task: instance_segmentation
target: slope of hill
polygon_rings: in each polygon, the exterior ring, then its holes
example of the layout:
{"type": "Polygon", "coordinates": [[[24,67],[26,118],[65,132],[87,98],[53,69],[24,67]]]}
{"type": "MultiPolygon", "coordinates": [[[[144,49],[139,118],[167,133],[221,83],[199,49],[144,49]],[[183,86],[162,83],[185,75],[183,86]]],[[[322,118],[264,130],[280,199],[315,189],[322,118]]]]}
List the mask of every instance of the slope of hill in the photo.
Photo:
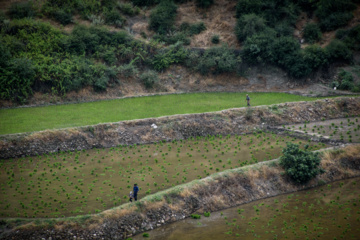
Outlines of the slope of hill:
{"type": "Polygon", "coordinates": [[[95,2],[81,0],[69,1],[44,0],[40,1],[1,1],[0,7],[3,11],[0,17],[1,34],[0,38],[2,55],[1,70],[0,106],[5,107],[27,104],[34,105],[53,103],[86,101],[163,92],[222,91],[290,91],[310,95],[328,94],[333,87],[344,90],[359,91],[357,70],[358,32],[359,7],[352,1],[334,1],[331,5],[325,1],[284,1],[280,3],[272,0],[250,2],[246,0],[188,1],[184,0],[168,1],[126,1],[106,0],[95,2]],[[345,74],[338,75],[338,67],[345,67],[345,74]]]}

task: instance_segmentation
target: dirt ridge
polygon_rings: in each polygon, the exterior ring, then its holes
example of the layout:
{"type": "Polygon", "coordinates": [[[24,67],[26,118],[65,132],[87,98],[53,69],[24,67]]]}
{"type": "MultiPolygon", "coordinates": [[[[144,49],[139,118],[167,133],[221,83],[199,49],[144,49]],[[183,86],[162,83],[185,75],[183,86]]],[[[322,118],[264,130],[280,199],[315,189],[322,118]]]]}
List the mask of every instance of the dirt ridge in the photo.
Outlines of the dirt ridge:
{"type": "Polygon", "coordinates": [[[105,148],[123,145],[143,144],[162,141],[166,141],[186,139],[191,137],[213,135],[220,134],[225,135],[249,133],[255,129],[265,129],[269,126],[276,126],[296,123],[300,123],[347,117],[347,116],[360,115],[360,98],[350,97],[319,100],[311,102],[302,102],[286,103],[268,106],[261,106],[246,108],[236,108],[208,113],[177,115],[154,118],[126,121],[55,130],[51,130],[29,133],[13,134],[0,136],[0,159],[4,159],[24,156],[58,152],[59,151],[70,151],[97,148],[105,148]],[[152,124],[156,124],[157,128],[152,127],[152,124]]]}

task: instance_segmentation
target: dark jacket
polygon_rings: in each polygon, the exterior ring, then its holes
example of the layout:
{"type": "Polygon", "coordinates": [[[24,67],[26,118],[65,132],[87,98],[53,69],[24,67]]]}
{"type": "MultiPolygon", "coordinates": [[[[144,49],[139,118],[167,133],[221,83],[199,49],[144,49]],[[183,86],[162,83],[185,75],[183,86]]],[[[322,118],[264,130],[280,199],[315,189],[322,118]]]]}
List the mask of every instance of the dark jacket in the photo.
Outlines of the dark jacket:
{"type": "Polygon", "coordinates": [[[138,186],[134,186],[133,190],[134,194],[137,194],[139,190],[139,187],[138,186]]]}

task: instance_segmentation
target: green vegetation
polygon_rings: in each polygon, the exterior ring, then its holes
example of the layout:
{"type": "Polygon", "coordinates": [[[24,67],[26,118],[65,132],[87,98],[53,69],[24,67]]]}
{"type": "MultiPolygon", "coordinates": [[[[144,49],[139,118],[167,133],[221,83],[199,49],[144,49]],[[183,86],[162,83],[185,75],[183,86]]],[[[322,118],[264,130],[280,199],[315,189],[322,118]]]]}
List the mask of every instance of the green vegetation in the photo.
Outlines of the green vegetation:
{"type": "MultiPolygon", "coordinates": [[[[279,157],[282,149],[288,141],[298,143],[302,140],[263,132],[258,132],[249,135],[230,136],[215,136],[199,137],[183,140],[142,145],[119,146],[106,149],[95,149],[70,152],[59,152],[24,158],[0,160],[0,204],[1,210],[0,217],[56,217],[81,215],[95,213],[129,202],[129,193],[132,189],[133,184],[136,183],[140,186],[139,199],[163,190],[198,179],[204,178],[214,173],[236,168],[279,157]]],[[[311,144],[313,149],[324,148],[324,144],[311,144]]]]}
{"type": "Polygon", "coordinates": [[[280,165],[284,167],[286,174],[290,176],[291,179],[297,183],[301,184],[305,184],[313,178],[320,173],[323,173],[323,170],[319,166],[321,160],[318,153],[314,153],[307,150],[307,146],[305,146],[305,150],[301,150],[297,144],[287,143],[287,147],[283,151],[283,155],[280,159],[280,165]]]}
{"type": "MultiPolygon", "coordinates": [[[[190,50],[182,46],[191,44],[191,37],[200,33],[206,29],[206,25],[201,21],[192,23],[184,22],[174,25],[178,6],[186,0],[154,0],[120,3],[114,0],[92,1],[79,0],[71,1],[44,0],[41,5],[36,2],[13,3],[6,15],[0,15],[0,40],[2,61],[0,61],[0,98],[23,104],[36,92],[62,97],[72,91],[76,91],[91,86],[95,92],[100,92],[119,85],[122,77],[139,79],[140,75],[149,70],[162,71],[175,64],[180,64],[204,75],[225,73],[242,74],[244,65],[253,64],[273,64],[286,70],[292,78],[302,78],[321,68],[325,68],[336,62],[351,63],[353,59],[352,51],[360,49],[359,26],[348,29],[339,29],[334,40],[324,48],[316,45],[302,49],[299,42],[292,35],[295,23],[301,10],[306,11],[309,16],[318,16],[320,25],[311,23],[306,26],[304,36],[307,42],[313,43],[321,40],[321,32],[330,29],[335,30],[345,25],[352,16],[351,12],[354,8],[354,2],[349,0],[343,1],[338,0],[330,2],[324,0],[314,1],[238,0],[236,10],[237,21],[235,31],[236,35],[242,46],[240,53],[225,45],[202,51],[190,50]],[[146,10],[146,6],[152,7],[148,21],[150,29],[156,33],[150,41],[136,40],[123,30],[109,31],[109,25],[122,28],[128,18],[146,10]],[[74,22],[75,14],[92,23],[90,27],[77,23],[69,34],[43,21],[45,15],[65,25],[74,22]],[[32,19],[37,16],[37,20],[32,19]]],[[[214,2],[209,0],[200,0],[195,3],[205,11],[214,2]]],[[[221,36],[215,35],[209,39],[214,44],[218,44],[221,36]]],[[[146,33],[142,32],[142,36],[147,39],[146,33]]]]}
{"type": "MultiPolygon", "coordinates": [[[[246,103],[245,98],[247,93],[197,93],[193,94],[183,94],[121,99],[106,101],[93,102],[42,107],[9,109],[0,109],[1,124],[0,125],[0,134],[4,134],[35,131],[60,128],[90,125],[107,122],[116,122],[124,120],[140,119],[144,118],[157,117],[168,115],[192,113],[198,113],[214,111],[237,107],[245,107],[246,103]]],[[[300,101],[312,101],[318,99],[282,93],[251,93],[251,102],[252,106],[277,104],[278,103],[300,101]]]]}
{"type": "MultiPolygon", "coordinates": [[[[305,191],[300,191],[295,193],[278,196],[242,205],[236,209],[234,208],[224,211],[222,222],[215,222],[217,227],[222,226],[221,230],[222,236],[217,238],[229,238],[236,237],[240,239],[348,239],[356,239],[359,231],[359,207],[360,196],[359,188],[360,180],[357,178],[321,186],[305,191]]],[[[206,236],[216,236],[217,233],[211,230],[212,225],[209,224],[208,228],[202,230],[208,232],[206,236]]]]}
{"type": "Polygon", "coordinates": [[[352,117],[354,118],[347,117],[346,120],[330,120],[322,122],[309,123],[286,126],[283,126],[289,130],[293,130],[302,131],[306,133],[323,137],[328,137],[334,140],[338,140],[350,143],[352,142],[356,143],[360,143],[360,119],[357,117],[352,117]]]}
{"type": "MultiPolygon", "coordinates": [[[[340,62],[349,62],[353,59],[351,49],[357,46],[358,41],[354,33],[347,39],[348,45],[345,41],[333,40],[324,50],[311,51],[311,57],[309,51],[301,50],[299,42],[292,37],[295,22],[301,8],[309,13],[309,15],[315,14],[320,20],[320,26],[312,23],[306,25],[304,32],[304,37],[307,42],[311,43],[319,41],[322,35],[320,30],[326,31],[333,30],[345,25],[353,16],[351,12],[355,6],[350,0],[346,1],[328,1],[324,0],[316,1],[277,1],[273,0],[259,1],[239,0],[236,8],[237,24],[235,30],[236,35],[238,39],[243,45],[242,58],[247,62],[253,64],[274,64],[286,70],[292,77],[299,78],[305,77],[320,67],[326,67],[329,63],[340,62]],[[317,63],[315,66],[310,63],[315,61],[317,63]],[[309,56],[312,61],[309,62],[309,56]]],[[[347,37],[347,32],[343,31],[338,35],[342,37],[347,37]]],[[[358,30],[354,27],[353,32],[358,30]]]]}

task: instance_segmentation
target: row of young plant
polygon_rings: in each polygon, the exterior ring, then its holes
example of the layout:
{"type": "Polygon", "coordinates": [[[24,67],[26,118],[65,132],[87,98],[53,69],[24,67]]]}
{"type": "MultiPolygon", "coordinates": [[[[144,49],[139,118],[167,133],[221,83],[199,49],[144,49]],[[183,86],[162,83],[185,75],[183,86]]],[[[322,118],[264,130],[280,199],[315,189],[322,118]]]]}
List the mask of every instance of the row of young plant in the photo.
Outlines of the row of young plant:
{"type": "MultiPolygon", "coordinates": [[[[1,168],[0,173],[0,204],[1,208],[0,215],[4,217],[55,217],[81,215],[87,213],[95,213],[128,202],[128,195],[134,183],[140,186],[139,198],[181,184],[205,177],[211,174],[229,169],[236,168],[279,157],[280,153],[286,142],[302,143],[298,140],[287,137],[280,137],[274,134],[259,132],[251,135],[198,137],[193,139],[167,142],[161,142],[149,145],[120,146],[108,149],[95,149],[86,151],[64,152],[17,159],[3,160],[0,163],[1,168]]],[[[323,148],[323,144],[310,144],[312,149],[323,148]]]]}
{"type": "Polygon", "coordinates": [[[356,239],[358,235],[360,218],[359,206],[359,179],[344,181],[322,186],[312,190],[259,201],[241,206],[238,210],[238,216],[231,215],[231,218],[223,214],[223,220],[227,228],[225,235],[242,238],[265,239],[356,239]]]}
{"type": "Polygon", "coordinates": [[[346,120],[338,122],[334,121],[329,121],[322,123],[318,123],[316,124],[312,123],[310,124],[306,123],[302,125],[296,125],[285,127],[289,129],[304,131],[305,133],[316,134],[322,137],[330,137],[331,139],[344,141],[347,142],[360,142],[360,126],[358,118],[347,118],[346,120]]]}

